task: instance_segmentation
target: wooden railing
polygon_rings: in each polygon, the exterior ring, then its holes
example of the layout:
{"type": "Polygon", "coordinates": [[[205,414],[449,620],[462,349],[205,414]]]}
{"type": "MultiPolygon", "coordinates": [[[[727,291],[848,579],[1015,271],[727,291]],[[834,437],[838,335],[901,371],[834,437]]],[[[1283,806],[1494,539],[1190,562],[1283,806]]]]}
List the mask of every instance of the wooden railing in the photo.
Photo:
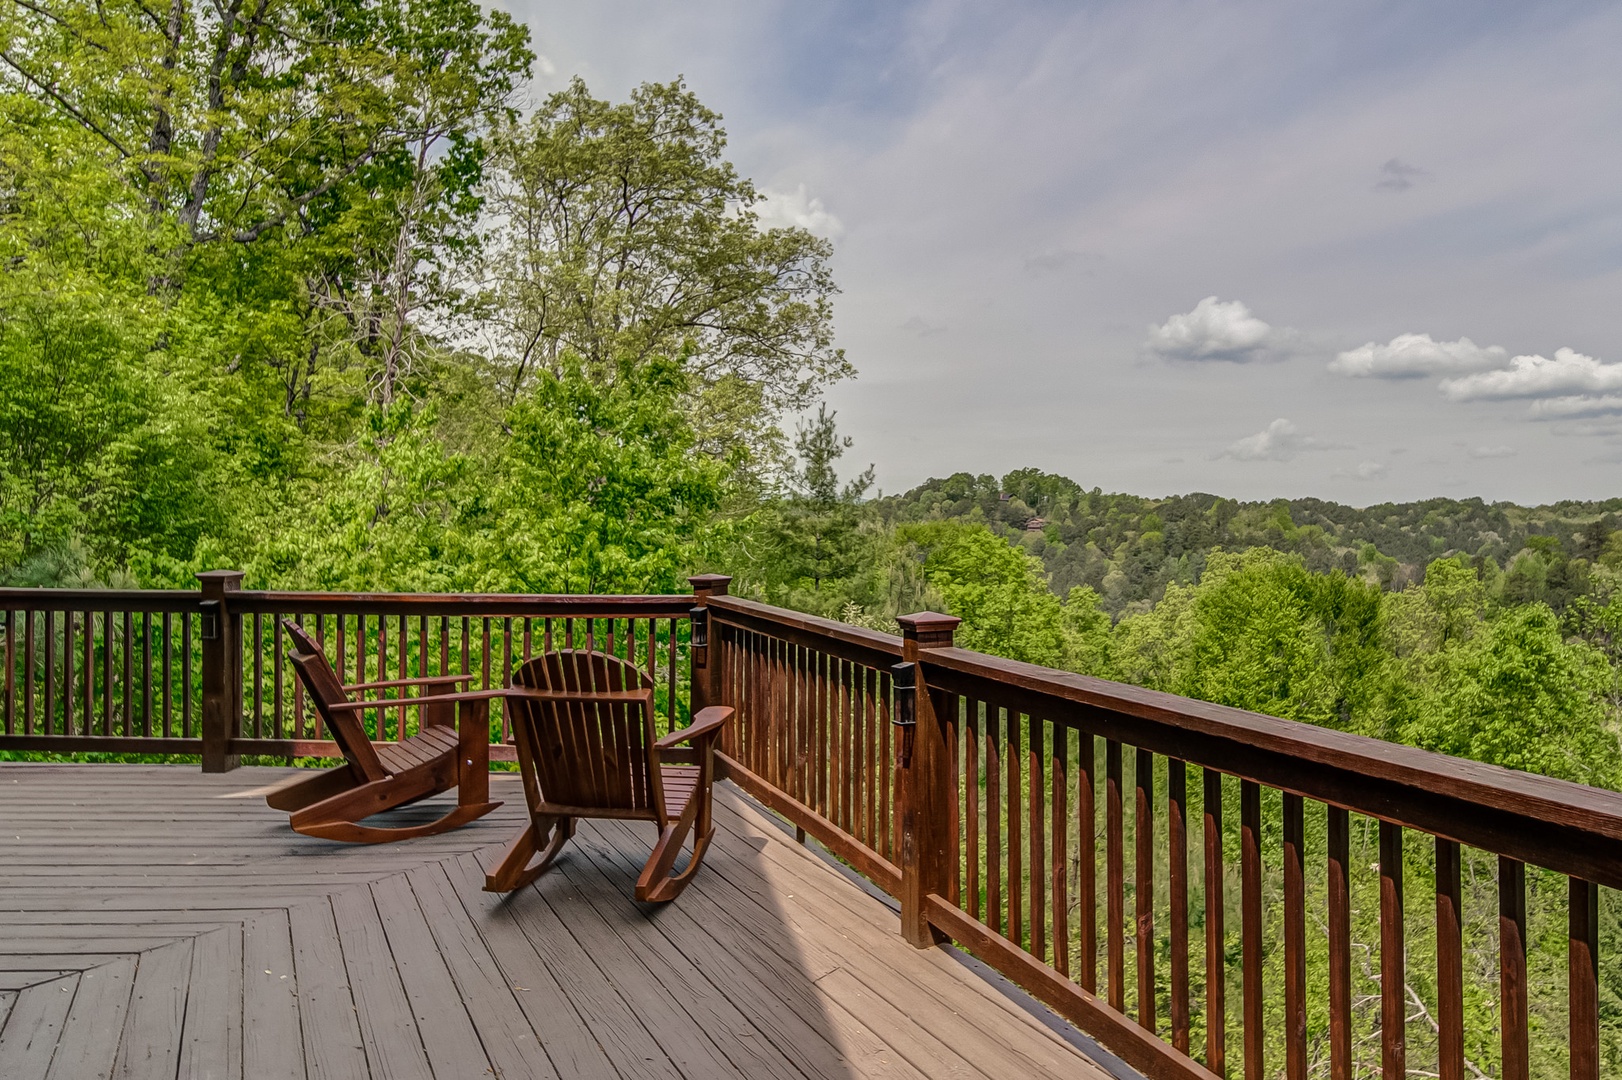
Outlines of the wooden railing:
{"type": "Polygon", "coordinates": [[[724,584],[695,593],[710,622],[705,693],[738,709],[732,778],[901,900],[903,933],[920,946],[950,938],[973,952],[1151,1078],[1472,1077],[1601,1076],[1599,946],[1603,900],[1614,940],[1622,873],[1622,795],[1211,704],[1023,664],[952,647],[953,618],[927,615],[903,619],[901,640],[724,596],[724,584]],[[1538,911],[1563,910],[1559,926],[1528,926],[1528,889],[1545,898],[1538,911]]]}
{"type": "MultiPolygon", "coordinates": [[[[901,818],[897,812],[899,772],[891,713],[893,665],[902,657],[899,638],[696,589],[696,602],[707,607],[710,621],[708,702],[734,706],[737,717],[721,748],[731,779],[842,857],[892,895],[900,894],[901,818]]],[[[695,696],[702,682],[695,668],[695,696]]]]}
{"type": "MultiPolygon", "coordinates": [[[[200,756],[206,770],[230,769],[242,755],[337,757],[338,748],[323,729],[287,661],[284,617],[314,632],[343,681],[351,684],[445,674],[466,675],[474,690],[503,685],[516,663],[552,647],[594,649],[630,659],[654,678],[660,723],[677,726],[687,714],[687,627],[691,596],[598,596],[359,594],[241,591],[239,573],[222,571],[201,575],[201,591],[119,591],[0,589],[0,631],[4,636],[4,695],[0,710],[0,750],[200,756]]],[[[416,709],[391,707],[366,715],[375,741],[394,741],[416,733],[416,709]]],[[[505,713],[492,710],[492,759],[514,760],[505,713]]]]}
{"type": "MultiPolygon", "coordinates": [[[[312,629],[346,682],[464,673],[476,688],[501,684],[518,661],[548,647],[597,648],[630,658],[654,675],[664,724],[712,703],[737,709],[721,758],[733,780],[900,900],[902,933],[919,947],[950,939],[969,949],[1152,1078],[1464,1077],[1601,1076],[1601,937],[1619,935],[1615,889],[1622,889],[1622,795],[955,648],[950,616],[908,616],[897,638],[726,596],[727,577],[694,577],[692,596],[357,595],[239,591],[235,572],[203,574],[200,593],[0,589],[5,665],[1,749],[201,755],[205,770],[230,768],[240,755],[335,755],[285,664],[281,617],[312,629]]],[[[391,709],[370,720],[379,741],[410,734],[410,710],[391,709]]],[[[493,758],[507,754],[505,721],[492,720],[493,758]]]]}

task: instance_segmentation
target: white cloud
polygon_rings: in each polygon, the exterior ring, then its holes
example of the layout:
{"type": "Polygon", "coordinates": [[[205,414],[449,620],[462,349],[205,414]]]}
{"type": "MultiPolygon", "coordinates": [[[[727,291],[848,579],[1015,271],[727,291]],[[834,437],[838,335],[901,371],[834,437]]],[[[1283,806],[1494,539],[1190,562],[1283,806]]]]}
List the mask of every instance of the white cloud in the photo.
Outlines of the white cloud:
{"type": "Polygon", "coordinates": [[[1387,475],[1389,470],[1386,464],[1369,459],[1358,464],[1355,468],[1347,469],[1338,469],[1332,474],[1334,477],[1362,481],[1370,481],[1382,479],[1387,475]]]}
{"type": "Polygon", "coordinates": [[[1456,374],[1476,371],[1501,365],[1507,352],[1500,346],[1479,347],[1467,337],[1450,342],[1433,340],[1429,334],[1400,334],[1385,345],[1370,342],[1358,348],[1342,352],[1329,365],[1329,370],[1346,376],[1395,379],[1423,377],[1434,374],[1456,374]]]}
{"type": "Polygon", "coordinates": [[[1445,380],[1439,385],[1443,395],[1455,401],[1498,400],[1582,396],[1622,391],[1622,364],[1607,364],[1568,348],[1560,348],[1552,359],[1537,355],[1516,356],[1511,360],[1509,368],[1445,380]]]}
{"type": "Polygon", "coordinates": [[[810,196],[806,184],[800,183],[792,192],[768,188],[761,190],[762,200],[753,207],[761,224],[766,227],[798,227],[824,237],[833,238],[843,234],[844,226],[838,217],[828,210],[820,198],[810,196]]]}
{"type": "Polygon", "coordinates": [[[1249,362],[1285,352],[1291,335],[1287,330],[1276,329],[1254,315],[1242,301],[1221,301],[1214,295],[1200,300],[1191,312],[1171,316],[1162,326],[1149,326],[1149,336],[1146,344],[1149,351],[1167,360],[1249,362]]]}
{"type": "Polygon", "coordinates": [[[1573,395],[1545,399],[1533,402],[1530,413],[1536,418],[1553,420],[1578,419],[1622,415],[1622,395],[1605,395],[1595,396],[1573,395]]]}
{"type": "Polygon", "coordinates": [[[1294,423],[1287,419],[1278,418],[1262,431],[1234,442],[1216,456],[1242,461],[1289,461],[1299,452],[1345,448],[1341,444],[1299,433],[1294,423]]]}
{"type": "Polygon", "coordinates": [[[1475,446],[1466,448],[1467,455],[1474,459],[1482,459],[1503,458],[1513,456],[1517,453],[1515,448],[1505,445],[1497,445],[1495,446],[1475,446]]]}

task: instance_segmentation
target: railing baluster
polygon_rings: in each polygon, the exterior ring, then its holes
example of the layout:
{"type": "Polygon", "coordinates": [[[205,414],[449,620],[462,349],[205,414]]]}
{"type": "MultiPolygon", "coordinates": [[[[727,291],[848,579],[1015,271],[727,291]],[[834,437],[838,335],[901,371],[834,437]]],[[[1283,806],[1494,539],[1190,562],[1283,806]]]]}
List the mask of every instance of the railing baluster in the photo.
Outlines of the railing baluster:
{"type": "Polygon", "coordinates": [[[75,653],[74,644],[76,616],[74,612],[64,610],[62,614],[63,624],[62,674],[61,694],[63,705],[63,718],[62,735],[71,737],[74,733],[74,663],[75,653]]]}
{"type": "Polygon", "coordinates": [[[830,662],[830,675],[835,702],[834,715],[839,741],[840,787],[836,820],[842,829],[850,831],[855,769],[854,748],[850,730],[848,700],[845,690],[844,673],[845,661],[834,657],[830,662]]]}
{"type": "Polygon", "coordinates": [[[1330,1080],[1352,1080],[1351,929],[1349,880],[1350,823],[1349,811],[1330,805],[1327,809],[1327,854],[1326,877],[1328,915],[1328,983],[1330,1034],[1330,1080]]]}
{"type": "Polygon", "coordinates": [[[1030,952],[1040,960],[1046,953],[1045,850],[1049,842],[1044,820],[1045,790],[1045,746],[1043,721],[1034,713],[1027,716],[1026,789],[1029,820],[1029,890],[1030,952]]]}
{"type": "Polygon", "coordinates": [[[162,673],[163,685],[161,710],[162,714],[162,727],[165,737],[169,737],[172,730],[173,683],[173,665],[172,614],[165,611],[161,617],[160,633],[162,638],[162,652],[160,664],[162,673]]]}
{"type": "Polygon", "coordinates": [[[1153,754],[1141,748],[1134,748],[1135,778],[1135,811],[1134,815],[1135,849],[1134,869],[1135,881],[1135,948],[1137,964],[1138,1023],[1147,1030],[1154,1033],[1157,1026],[1157,1005],[1154,924],[1154,858],[1153,837],[1154,769],[1153,754]]]}
{"type": "Polygon", "coordinates": [[[1202,771],[1203,787],[1203,818],[1205,881],[1206,1040],[1205,1062],[1208,1069],[1220,1076],[1226,1076],[1226,1008],[1225,997],[1226,977],[1225,882],[1222,822],[1223,796],[1222,773],[1205,767],[1202,771]]]}
{"type": "Polygon", "coordinates": [[[854,835],[860,833],[863,816],[863,765],[864,757],[861,704],[855,676],[855,665],[847,661],[841,664],[842,697],[846,712],[846,720],[850,733],[850,811],[847,830],[854,835]]]}
{"type": "MultiPolygon", "coordinates": [[[[279,738],[289,737],[284,706],[284,630],[280,616],[272,616],[272,625],[273,730],[274,737],[279,738]]],[[[298,737],[295,731],[292,737],[298,737]]]]}
{"type": "Polygon", "coordinates": [[[1572,876],[1569,880],[1568,947],[1568,997],[1570,1040],[1570,1073],[1572,1080],[1598,1080],[1600,1073],[1600,1036],[1598,991],[1599,904],[1598,885],[1572,876]]]}
{"type": "Polygon", "coordinates": [[[83,623],[83,662],[82,666],[83,686],[83,711],[82,730],[83,734],[89,736],[94,734],[95,694],[94,635],[94,613],[87,610],[82,613],[83,623]]]}
{"type": "Polygon", "coordinates": [[[790,691],[793,700],[792,709],[795,725],[795,791],[797,800],[809,806],[814,799],[815,781],[815,769],[813,765],[812,728],[812,717],[808,701],[809,678],[808,665],[810,650],[794,644],[791,648],[791,676],[790,691]]]}
{"type": "Polygon", "coordinates": [[[1096,856],[1097,809],[1095,792],[1096,738],[1091,732],[1082,729],[1078,734],[1077,800],[1077,877],[1079,976],[1080,985],[1090,993],[1097,993],[1097,919],[1096,856]]]}
{"type": "Polygon", "coordinates": [[[1261,822],[1260,788],[1254,781],[1241,780],[1241,874],[1242,878],[1241,929],[1244,1064],[1246,1080],[1263,1080],[1265,1073],[1264,1063],[1265,1023],[1262,972],[1263,959],[1261,822]]]}
{"type": "MultiPolygon", "coordinates": [[[[514,668],[513,625],[511,616],[503,619],[503,668],[501,682],[503,688],[510,687],[514,668]]],[[[500,722],[501,740],[504,744],[510,741],[512,733],[510,712],[504,698],[500,703],[500,722]]],[[[401,710],[401,738],[405,737],[404,725],[405,717],[405,710],[401,710]]],[[[609,650],[612,655],[612,621],[610,621],[609,650]]],[[[403,650],[404,640],[402,635],[401,646],[403,650]]]]}
{"type": "Polygon", "coordinates": [[[1185,1054],[1190,1053],[1190,1020],[1189,975],[1186,779],[1186,765],[1181,759],[1167,758],[1168,849],[1169,857],[1170,973],[1170,1011],[1173,1047],[1185,1054]]]}
{"type": "Polygon", "coordinates": [[[1068,767],[1070,728],[1056,723],[1052,725],[1051,776],[1051,804],[1050,813],[1052,837],[1050,899],[1054,968],[1067,978],[1070,972],[1069,956],[1070,936],[1068,917],[1068,852],[1069,848],[1068,767]]]}
{"type": "Polygon", "coordinates": [[[1382,1070],[1384,1080],[1406,1080],[1406,983],[1404,949],[1403,892],[1403,838],[1401,826],[1382,820],[1379,827],[1380,917],[1380,963],[1382,1070]]]}
{"type": "Polygon", "coordinates": [[[834,701],[830,691],[829,668],[832,661],[826,654],[819,654],[814,661],[814,704],[821,732],[820,742],[827,750],[827,764],[822,770],[820,781],[822,788],[821,799],[822,813],[831,820],[837,820],[840,786],[842,782],[839,729],[833,714],[834,701]]]}
{"type": "Polygon", "coordinates": [[[676,688],[678,644],[677,621],[673,618],[668,621],[669,629],[667,651],[668,656],[666,673],[669,728],[675,728],[677,720],[677,697],[676,688]]]}
{"type": "Polygon", "coordinates": [[[1464,1080],[1464,1042],[1463,961],[1461,900],[1462,896],[1461,851],[1459,843],[1438,837],[1435,842],[1435,868],[1436,890],[1438,1071],[1440,1080],[1464,1080]]]}
{"type": "Polygon", "coordinates": [[[263,738],[263,632],[262,615],[256,611],[252,616],[253,686],[253,727],[254,737],[263,738]]]}
{"type": "Polygon", "coordinates": [[[880,771],[884,846],[883,853],[892,863],[900,860],[900,843],[899,838],[900,816],[896,809],[895,801],[899,770],[894,767],[894,753],[892,741],[892,704],[893,694],[890,673],[881,670],[878,674],[880,741],[880,771]]]}
{"type": "Polygon", "coordinates": [[[114,697],[114,667],[113,652],[115,640],[115,630],[114,611],[108,610],[103,612],[102,626],[103,630],[103,734],[110,737],[113,733],[114,697]]]}
{"type": "Polygon", "coordinates": [[[122,658],[122,675],[120,689],[120,701],[123,723],[123,734],[128,737],[134,735],[135,709],[133,691],[134,651],[133,611],[125,611],[122,620],[123,639],[122,658]]]}
{"type": "Polygon", "coordinates": [[[33,734],[35,730],[35,662],[36,652],[35,611],[25,611],[25,659],[24,682],[24,734],[33,734]]]}
{"type": "Polygon", "coordinates": [[[183,612],[182,633],[182,676],[185,689],[182,698],[182,732],[184,737],[191,737],[193,729],[192,660],[192,629],[195,612],[183,612]]]}
{"type": "Polygon", "coordinates": [[[1007,748],[1005,759],[1006,774],[1005,781],[1007,810],[1008,876],[1008,938],[1019,946],[1024,946],[1024,876],[1021,765],[1021,714],[1016,708],[1008,708],[1006,712],[1006,732],[1007,748]]]}
{"type": "MultiPolygon", "coordinates": [[[[867,820],[863,840],[870,848],[879,849],[879,808],[881,801],[879,754],[881,716],[877,704],[877,670],[865,666],[861,669],[864,703],[864,721],[866,729],[864,775],[867,794],[866,798],[867,820]]],[[[954,723],[950,729],[955,763],[957,727],[954,723]]],[[[953,784],[954,797],[953,811],[956,812],[955,792],[957,786],[953,784]]]]}
{"type": "Polygon", "coordinates": [[[491,642],[491,620],[483,617],[480,621],[481,627],[480,638],[481,660],[481,688],[488,689],[492,687],[491,674],[492,655],[491,642]]]}
{"type": "MultiPolygon", "coordinates": [[[[317,613],[314,617],[315,634],[317,642],[325,653],[325,631],[326,617],[317,613]]],[[[312,710],[314,712],[312,728],[312,738],[324,738],[324,723],[318,711],[312,710]]],[[[335,632],[341,629],[342,616],[334,616],[335,632]]]]}
{"type": "Polygon", "coordinates": [[[984,921],[996,932],[1001,933],[1004,926],[1002,910],[1002,854],[1003,846],[1001,814],[1001,708],[988,702],[985,711],[985,744],[987,863],[986,879],[988,896],[984,921]]]}
{"type": "Polygon", "coordinates": [[[58,692],[60,684],[57,674],[57,637],[56,614],[48,610],[45,614],[45,656],[46,668],[45,699],[43,706],[46,734],[62,734],[57,719],[58,692]]]}
{"type": "Polygon", "coordinates": [[[967,846],[966,873],[967,909],[972,918],[980,919],[982,913],[981,890],[981,800],[979,786],[980,782],[981,726],[978,701],[971,698],[965,700],[965,719],[963,743],[964,757],[964,819],[967,846]]]}
{"type": "Polygon", "coordinates": [[[152,722],[154,710],[153,679],[152,613],[142,612],[142,683],[141,687],[142,699],[142,720],[143,736],[152,735],[152,722]]]}
{"type": "Polygon", "coordinates": [[[1308,1063],[1306,999],[1306,927],[1304,849],[1305,836],[1303,799],[1299,796],[1285,791],[1282,804],[1283,824],[1283,882],[1285,974],[1285,1025],[1286,1075],[1289,1080],[1306,1080],[1308,1063]]]}
{"type": "Polygon", "coordinates": [[[1125,1013],[1125,973],[1124,940],[1125,903],[1124,892],[1124,815],[1122,785],[1122,750],[1119,741],[1107,740],[1105,749],[1106,807],[1107,967],[1107,993],[1110,1006],[1120,1012],[1125,1013]]]}

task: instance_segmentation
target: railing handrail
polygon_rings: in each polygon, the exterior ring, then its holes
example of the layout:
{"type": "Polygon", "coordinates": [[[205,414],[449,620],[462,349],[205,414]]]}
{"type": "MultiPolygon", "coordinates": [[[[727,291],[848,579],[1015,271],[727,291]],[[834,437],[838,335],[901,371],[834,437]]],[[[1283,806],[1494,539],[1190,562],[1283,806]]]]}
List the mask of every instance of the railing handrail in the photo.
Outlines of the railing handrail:
{"type": "Polygon", "coordinates": [[[902,655],[902,640],[898,637],[840,622],[728,595],[720,595],[708,599],[709,607],[720,621],[750,629],[759,630],[860,663],[876,666],[899,661],[902,655]]]}
{"type": "Polygon", "coordinates": [[[65,611],[93,611],[172,612],[196,610],[201,595],[197,589],[160,590],[154,589],[114,590],[98,589],[65,589],[49,587],[0,587],[0,610],[65,611]]]}
{"type": "Polygon", "coordinates": [[[229,608],[246,614],[296,611],[308,614],[469,615],[483,617],[580,618],[679,617],[688,615],[694,603],[691,594],[653,594],[631,595],[591,594],[429,593],[345,593],[243,590],[230,593],[229,608]]]}
{"type": "Polygon", "coordinates": [[[1456,757],[1375,738],[998,657],[955,647],[924,651],[925,680],[933,688],[1009,705],[1162,754],[1358,813],[1416,828],[1483,850],[1622,889],[1622,793],[1456,757]],[[994,700],[982,692],[987,681],[1001,691],[994,700]],[[1130,731],[1112,730],[1124,717],[1133,723],[1130,731]]]}

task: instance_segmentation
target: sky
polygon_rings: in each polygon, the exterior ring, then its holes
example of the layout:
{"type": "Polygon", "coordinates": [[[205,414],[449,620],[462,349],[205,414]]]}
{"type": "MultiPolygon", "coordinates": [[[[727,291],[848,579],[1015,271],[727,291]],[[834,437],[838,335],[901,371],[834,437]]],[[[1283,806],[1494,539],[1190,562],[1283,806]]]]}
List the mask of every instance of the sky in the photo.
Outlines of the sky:
{"type": "Polygon", "coordinates": [[[998,474],[1032,465],[1102,489],[1154,496],[1200,491],[1247,499],[1314,496],[1360,505],[1443,496],[1536,503],[1622,496],[1622,4],[1475,0],[1306,4],[1281,0],[843,3],[695,0],[682,3],[502,1],[533,33],[537,99],[580,75],[597,96],[621,101],[637,83],[681,78],[725,120],[731,161],[767,195],[764,220],[807,227],[834,242],[836,338],[860,374],[826,395],[853,447],[851,472],[872,461],[886,493],[958,471],[998,474]]]}

